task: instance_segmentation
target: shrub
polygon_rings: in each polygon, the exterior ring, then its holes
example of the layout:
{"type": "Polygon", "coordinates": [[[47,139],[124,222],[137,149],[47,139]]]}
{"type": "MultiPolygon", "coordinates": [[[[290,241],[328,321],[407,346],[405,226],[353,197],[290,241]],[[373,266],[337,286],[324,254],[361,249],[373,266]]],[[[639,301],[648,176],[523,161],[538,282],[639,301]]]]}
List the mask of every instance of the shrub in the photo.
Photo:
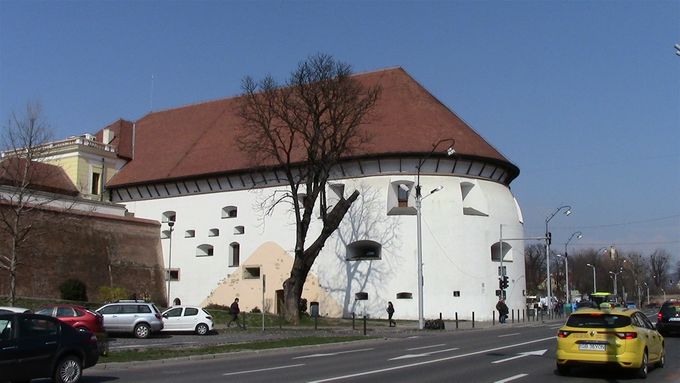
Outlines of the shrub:
{"type": "Polygon", "coordinates": [[[261,313],[262,311],[256,306],[249,312],[254,313],[261,313]]]}
{"type": "Polygon", "coordinates": [[[115,287],[101,286],[99,289],[99,300],[102,302],[114,302],[118,300],[125,299],[128,295],[127,291],[123,288],[119,287],[115,287]]]}
{"type": "Polygon", "coordinates": [[[87,295],[87,288],[84,282],[77,279],[68,279],[62,283],[59,287],[61,295],[61,299],[68,300],[76,301],[80,301],[84,302],[88,300],[87,295]]]}

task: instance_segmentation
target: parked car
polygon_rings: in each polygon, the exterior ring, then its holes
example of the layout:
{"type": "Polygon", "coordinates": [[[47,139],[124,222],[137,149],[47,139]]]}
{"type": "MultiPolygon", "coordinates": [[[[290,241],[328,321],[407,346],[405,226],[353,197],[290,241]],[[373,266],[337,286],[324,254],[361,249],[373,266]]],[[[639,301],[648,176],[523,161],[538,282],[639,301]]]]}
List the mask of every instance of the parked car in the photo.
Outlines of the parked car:
{"type": "Polygon", "coordinates": [[[31,310],[26,308],[7,306],[0,306],[0,313],[31,313],[31,310]]]}
{"type": "Polygon", "coordinates": [[[95,365],[99,357],[96,337],[88,331],[79,331],[53,317],[35,314],[17,313],[0,314],[0,378],[12,381],[26,381],[39,378],[51,378],[58,383],[75,383],[79,381],[82,375],[82,370],[95,365]]]}
{"type": "Polygon", "coordinates": [[[663,303],[657,315],[657,320],[656,327],[659,332],[665,336],[671,333],[680,333],[680,301],[672,300],[663,303]]]}
{"type": "Polygon", "coordinates": [[[646,378],[648,371],[648,366],[653,363],[660,367],[664,366],[665,358],[664,338],[644,314],[637,309],[619,308],[606,309],[582,308],[569,316],[565,325],[560,328],[557,335],[557,344],[556,359],[558,374],[567,375],[571,367],[577,365],[603,365],[608,364],[628,369],[634,372],[639,378],[646,378]]]}
{"type": "Polygon", "coordinates": [[[46,315],[55,317],[79,330],[86,330],[95,333],[99,333],[104,332],[103,325],[103,318],[101,314],[89,310],[81,306],[64,304],[62,305],[49,306],[36,311],[37,314],[46,315]]]}
{"type": "Polygon", "coordinates": [[[153,333],[160,332],[164,326],[160,312],[154,304],[138,300],[122,300],[117,302],[106,304],[95,311],[103,316],[103,326],[106,332],[115,333],[130,333],[139,338],[147,338],[153,333]]]}
{"type": "Polygon", "coordinates": [[[189,306],[175,306],[168,309],[162,313],[162,318],[164,325],[163,332],[178,331],[192,331],[199,335],[205,335],[213,330],[213,322],[212,315],[207,311],[199,307],[189,306]]]}

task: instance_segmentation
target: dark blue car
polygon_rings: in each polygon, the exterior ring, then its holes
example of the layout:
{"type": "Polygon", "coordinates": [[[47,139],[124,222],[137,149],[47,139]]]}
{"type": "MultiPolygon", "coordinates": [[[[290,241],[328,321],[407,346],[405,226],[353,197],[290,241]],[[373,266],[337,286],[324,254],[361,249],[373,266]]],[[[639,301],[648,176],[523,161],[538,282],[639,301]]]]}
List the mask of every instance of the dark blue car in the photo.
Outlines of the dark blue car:
{"type": "Polygon", "coordinates": [[[55,318],[43,315],[19,313],[0,314],[0,376],[0,380],[19,381],[26,381],[39,378],[50,378],[59,383],[75,383],[79,381],[82,375],[82,370],[95,365],[98,361],[99,355],[96,336],[88,331],[79,331],[55,318]]]}

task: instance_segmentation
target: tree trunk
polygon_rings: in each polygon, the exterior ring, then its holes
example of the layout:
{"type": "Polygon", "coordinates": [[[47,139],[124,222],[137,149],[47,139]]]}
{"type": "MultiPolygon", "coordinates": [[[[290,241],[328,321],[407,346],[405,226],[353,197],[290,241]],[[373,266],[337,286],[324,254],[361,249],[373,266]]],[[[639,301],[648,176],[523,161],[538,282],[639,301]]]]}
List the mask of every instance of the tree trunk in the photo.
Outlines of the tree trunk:
{"type": "Polygon", "coordinates": [[[285,316],[286,320],[295,325],[299,324],[300,317],[299,306],[302,294],[302,290],[308,274],[330,235],[338,228],[343,218],[353,203],[359,196],[359,192],[355,190],[347,199],[340,199],[328,215],[320,235],[306,250],[296,250],[295,258],[290,277],[284,282],[285,316]]]}

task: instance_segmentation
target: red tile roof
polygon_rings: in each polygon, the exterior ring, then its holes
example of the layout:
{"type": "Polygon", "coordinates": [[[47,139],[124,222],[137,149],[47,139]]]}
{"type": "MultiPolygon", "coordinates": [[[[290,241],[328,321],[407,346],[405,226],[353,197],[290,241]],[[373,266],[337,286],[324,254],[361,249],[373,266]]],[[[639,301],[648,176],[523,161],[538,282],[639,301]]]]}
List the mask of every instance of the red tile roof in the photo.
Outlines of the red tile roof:
{"type": "MultiPolygon", "coordinates": [[[[236,144],[236,135],[241,122],[237,114],[239,97],[235,97],[151,113],[134,123],[134,158],[119,171],[108,184],[108,188],[158,181],[162,181],[241,171],[258,167],[249,156],[240,151],[236,144]]],[[[355,152],[353,156],[376,156],[389,154],[422,155],[430,152],[434,142],[444,138],[454,138],[457,156],[482,158],[506,165],[513,173],[509,180],[517,176],[519,170],[461,119],[426,90],[401,68],[393,68],[379,71],[355,75],[356,79],[367,85],[381,84],[382,92],[369,122],[364,125],[372,137],[371,142],[355,152]]]]}
{"type": "MultiPolygon", "coordinates": [[[[28,169],[27,180],[29,180],[29,188],[31,189],[72,196],[79,196],[79,191],[67,175],[62,167],[33,161],[28,169]]],[[[23,181],[23,173],[29,162],[25,159],[14,157],[10,157],[0,161],[0,185],[19,186],[23,181]]]]}

